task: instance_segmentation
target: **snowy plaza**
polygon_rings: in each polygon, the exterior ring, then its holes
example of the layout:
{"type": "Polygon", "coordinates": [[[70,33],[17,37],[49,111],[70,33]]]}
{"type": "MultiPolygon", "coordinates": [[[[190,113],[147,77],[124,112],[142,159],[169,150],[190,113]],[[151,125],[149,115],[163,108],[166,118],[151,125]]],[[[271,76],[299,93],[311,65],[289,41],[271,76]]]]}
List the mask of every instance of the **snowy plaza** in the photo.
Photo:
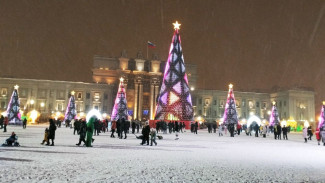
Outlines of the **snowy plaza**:
{"type": "Polygon", "coordinates": [[[266,138],[242,135],[233,137],[225,136],[219,137],[217,133],[209,133],[205,130],[199,130],[197,135],[193,134],[188,131],[180,134],[180,139],[175,141],[175,134],[163,134],[163,140],[157,140],[158,146],[140,146],[140,140],[130,133],[127,139],[110,138],[110,132],[102,133],[98,136],[94,136],[95,140],[92,148],[76,146],[79,136],[73,134],[73,129],[67,128],[58,128],[56,131],[55,146],[44,146],[40,144],[43,138],[44,130],[47,126],[27,126],[27,130],[19,126],[8,126],[8,133],[0,133],[0,141],[4,142],[9,136],[11,131],[15,131],[19,138],[20,147],[0,147],[1,173],[1,182],[325,182],[324,164],[325,160],[325,147],[317,145],[315,138],[305,144],[301,133],[289,133],[288,140],[274,140],[272,133],[266,138]]]}

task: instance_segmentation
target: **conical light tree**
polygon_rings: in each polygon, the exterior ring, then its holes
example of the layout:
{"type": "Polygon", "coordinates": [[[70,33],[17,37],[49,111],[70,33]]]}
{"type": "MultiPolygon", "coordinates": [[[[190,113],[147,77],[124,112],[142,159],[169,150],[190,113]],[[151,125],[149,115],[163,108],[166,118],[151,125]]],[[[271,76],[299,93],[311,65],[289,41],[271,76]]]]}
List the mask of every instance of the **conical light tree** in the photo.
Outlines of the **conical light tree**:
{"type": "Polygon", "coordinates": [[[22,123],[20,113],[20,103],[18,94],[18,90],[19,86],[17,85],[15,85],[14,88],[12,95],[10,99],[7,109],[6,113],[7,112],[9,124],[20,124],[22,123]]]}
{"type": "Polygon", "coordinates": [[[224,110],[223,120],[224,124],[228,125],[231,124],[238,124],[238,118],[236,108],[236,104],[234,95],[233,90],[233,86],[234,85],[230,84],[227,98],[227,102],[225,106],[225,112],[224,110]]]}
{"type": "Polygon", "coordinates": [[[278,111],[276,106],[276,102],[274,100],[272,103],[273,105],[270,118],[269,125],[272,126],[278,125],[280,122],[278,111]]]}
{"type": "Polygon", "coordinates": [[[325,122],[324,124],[325,120],[325,112],[324,114],[325,106],[325,101],[323,101],[323,104],[321,108],[321,112],[319,122],[318,127],[320,130],[323,126],[323,130],[325,130],[325,122]]]}
{"type": "Polygon", "coordinates": [[[118,91],[116,97],[115,102],[112,113],[111,118],[112,120],[116,120],[124,118],[126,120],[128,120],[128,111],[127,107],[126,92],[124,86],[124,79],[122,78],[120,78],[120,82],[118,91]]]}
{"type": "Polygon", "coordinates": [[[76,93],[73,91],[72,90],[71,94],[66,110],[64,121],[68,120],[71,121],[71,120],[76,118],[76,111],[75,98],[74,94],[76,93]]]}
{"type": "Polygon", "coordinates": [[[190,90],[188,84],[188,80],[187,76],[185,72],[185,67],[180,38],[179,29],[180,24],[176,21],[174,24],[174,29],[175,29],[170,48],[170,50],[163,77],[163,80],[157,103],[155,116],[155,120],[180,120],[189,121],[193,120],[193,111],[190,90]]]}

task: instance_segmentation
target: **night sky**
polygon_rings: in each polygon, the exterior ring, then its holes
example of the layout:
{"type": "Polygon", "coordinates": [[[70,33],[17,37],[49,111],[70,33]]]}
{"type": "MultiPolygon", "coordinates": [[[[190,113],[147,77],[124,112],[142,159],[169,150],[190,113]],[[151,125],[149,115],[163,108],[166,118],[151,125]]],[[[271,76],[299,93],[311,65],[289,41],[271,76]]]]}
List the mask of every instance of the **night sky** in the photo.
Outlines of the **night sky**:
{"type": "Polygon", "coordinates": [[[134,58],[139,50],[146,56],[146,42],[149,40],[158,46],[149,52],[149,58],[154,53],[158,53],[161,60],[166,60],[173,33],[172,23],[177,20],[182,24],[180,31],[185,62],[198,65],[198,88],[227,90],[227,85],[232,81],[235,90],[250,91],[268,91],[275,87],[292,88],[296,86],[314,88],[316,93],[316,113],[319,113],[320,102],[325,99],[325,79],[323,70],[325,65],[325,1],[277,0],[258,0],[254,1],[244,0],[210,0],[100,0],[92,1],[78,0],[50,1],[14,0],[0,0],[0,76],[5,77],[47,79],[92,82],[92,76],[91,69],[94,55],[119,57],[123,49],[127,50],[128,57],[134,58]]]}

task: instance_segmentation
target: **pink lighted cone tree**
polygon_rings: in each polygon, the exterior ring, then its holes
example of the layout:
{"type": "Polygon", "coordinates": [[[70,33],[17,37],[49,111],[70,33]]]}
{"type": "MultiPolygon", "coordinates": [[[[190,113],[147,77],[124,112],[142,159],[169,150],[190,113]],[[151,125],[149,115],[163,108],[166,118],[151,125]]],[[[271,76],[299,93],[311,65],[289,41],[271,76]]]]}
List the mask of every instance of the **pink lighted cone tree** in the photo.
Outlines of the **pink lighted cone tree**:
{"type": "Polygon", "coordinates": [[[18,90],[19,86],[17,85],[15,85],[14,88],[12,95],[8,104],[7,111],[5,112],[7,112],[9,124],[22,124],[20,110],[20,102],[18,94],[18,90]]]}
{"type": "Polygon", "coordinates": [[[323,130],[325,130],[325,122],[324,124],[325,120],[325,112],[324,114],[325,106],[325,101],[323,101],[323,104],[321,108],[321,112],[319,122],[318,127],[320,130],[323,126],[323,130]]]}
{"type": "Polygon", "coordinates": [[[111,118],[112,120],[116,120],[124,118],[126,120],[128,120],[128,112],[127,105],[126,94],[124,86],[124,79],[122,78],[121,77],[119,87],[115,101],[115,102],[112,113],[111,118]]]}
{"type": "Polygon", "coordinates": [[[180,38],[179,29],[180,23],[179,25],[177,21],[174,25],[175,31],[173,36],[169,54],[168,59],[166,63],[162,84],[156,108],[155,120],[180,120],[189,121],[193,120],[193,111],[190,90],[188,84],[188,80],[187,76],[185,72],[185,67],[180,38]]]}
{"type": "Polygon", "coordinates": [[[272,111],[270,117],[269,126],[274,126],[279,124],[280,122],[278,111],[276,106],[276,102],[275,101],[271,104],[273,104],[272,111]]]}
{"type": "Polygon", "coordinates": [[[66,110],[64,121],[64,122],[68,120],[71,121],[72,119],[76,119],[76,111],[75,98],[74,96],[75,92],[73,91],[72,90],[71,94],[66,110]]]}
{"type": "Polygon", "coordinates": [[[233,86],[234,85],[230,84],[227,98],[227,102],[225,106],[225,109],[223,117],[224,124],[228,125],[231,124],[233,125],[238,123],[238,118],[236,108],[236,104],[234,95],[233,90],[233,86]]]}

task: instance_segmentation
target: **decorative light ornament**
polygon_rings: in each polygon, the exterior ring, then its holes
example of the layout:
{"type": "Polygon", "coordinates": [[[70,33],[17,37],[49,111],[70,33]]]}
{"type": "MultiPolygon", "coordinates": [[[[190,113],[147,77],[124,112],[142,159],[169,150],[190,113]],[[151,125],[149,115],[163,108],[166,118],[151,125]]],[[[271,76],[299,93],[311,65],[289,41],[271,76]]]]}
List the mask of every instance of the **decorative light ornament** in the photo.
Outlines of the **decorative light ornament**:
{"type": "Polygon", "coordinates": [[[321,102],[324,104],[322,105],[325,105],[325,101],[321,102]]]}
{"type": "Polygon", "coordinates": [[[276,102],[274,101],[272,103],[275,107],[276,102]]]}
{"type": "Polygon", "coordinates": [[[121,82],[124,82],[124,78],[122,76],[120,79],[121,82]]]}
{"type": "Polygon", "coordinates": [[[14,89],[18,90],[19,86],[16,84],[14,87],[14,89]]]}
{"type": "Polygon", "coordinates": [[[177,20],[175,23],[173,23],[175,31],[177,28],[179,31],[180,27],[181,23],[180,25],[177,20]]]}
{"type": "Polygon", "coordinates": [[[71,95],[75,95],[75,91],[71,91],[71,95]]]}
{"type": "Polygon", "coordinates": [[[229,85],[229,89],[233,89],[233,84],[230,83],[229,85]]]}

